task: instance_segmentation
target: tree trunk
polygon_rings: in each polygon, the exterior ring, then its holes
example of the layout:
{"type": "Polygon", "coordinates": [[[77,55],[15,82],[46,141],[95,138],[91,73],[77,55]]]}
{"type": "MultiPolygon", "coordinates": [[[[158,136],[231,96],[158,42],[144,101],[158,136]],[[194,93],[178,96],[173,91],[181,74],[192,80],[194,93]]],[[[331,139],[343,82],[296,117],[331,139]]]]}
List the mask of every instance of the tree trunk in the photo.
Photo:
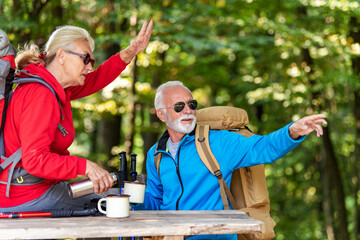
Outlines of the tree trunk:
{"type": "MultiPolygon", "coordinates": [[[[102,117],[98,124],[98,129],[99,139],[101,139],[101,143],[97,145],[102,149],[101,152],[105,151],[107,156],[107,160],[112,159],[117,154],[112,154],[111,149],[115,146],[119,145],[121,141],[121,133],[122,115],[118,114],[119,115],[113,115],[106,113],[102,117]]],[[[120,51],[120,47],[119,43],[111,42],[105,45],[104,50],[105,60],[116,54],[120,51]]],[[[118,25],[113,22],[108,22],[105,27],[108,34],[116,33],[118,30],[118,25]]],[[[113,7],[110,1],[107,5],[108,8],[113,8],[113,7]]]]}
{"type": "Polygon", "coordinates": [[[327,172],[326,162],[321,159],[325,158],[319,154],[316,157],[321,166],[319,167],[321,170],[321,182],[323,199],[322,203],[322,207],[324,211],[325,220],[325,224],[326,228],[325,229],[327,234],[328,240],[335,240],[334,226],[333,208],[331,199],[332,199],[330,188],[330,178],[328,170],[327,172]]]}
{"type": "Polygon", "coordinates": [[[144,144],[143,145],[144,163],[142,167],[142,173],[146,173],[146,161],[147,153],[152,146],[158,141],[159,136],[158,131],[153,131],[154,129],[158,129],[161,125],[161,123],[157,117],[152,106],[144,105],[142,107],[143,115],[143,119],[145,119],[145,114],[149,114],[149,127],[145,127],[147,129],[142,131],[142,136],[144,144]]]}
{"type": "MultiPolygon", "coordinates": [[[[324,135],[322,136],[323,144],[325,151],[325,157],[324,161],[323,166],[325,166],[325,170],[319,170],[327,175],[322,177],[331,181],[333,182],[326,183],[322,181],[323,186],[323,190],[326,194],[328,190],[324,188],[329,186],[333,188],[335,196],[330,196],[330,199],[323,198],[323,206],[328,207],[323,211],[330,211],[333,209],[329,208],[332,199],[336,200],[336,204],[333,206],[336,206],[337,214],[336,221],[338,225],[339,230],[337,231],[333,228],[332,223],[332,219],[325,219],[327,231],[329,233],[337,233],[339,239],[348,240],[349,238],[349,233],[347,227],[347,217],[345,203],[345,198],[342,180],[335,155],[332,143],[330,137],[330,129],[329,125],[324,128],[324,135]],[[330,178],[328,179],[328,173],[330,178]]],[[[309,75],[310,89],[316,82],[312,80],[313,70],[313,60],[308,49],[302,49],[302,53],[303,61],[307,63],[311,68],[309,75]]],[[[316,102],[320,104],[313,106],[314,110],[321,112],[323,109],[320,99],[322,98],[320,92],[312,92],[311,102],[316,102]]],[[[326,212],[325,216],[335,216],[335,213],[326,212]]],[[[329,193],[331,194],[332,192],[330,188],[329,193]]],[[[329,239],[332,236],[328,236],[329,239]]]]}
{"type": "MultiPolygon", "coordinates": [[[[142,131],[142,136],[144,144],[143,145],[144,163],[142,168],[142,172],[146,174],[146,158],[148,150],[158,141],[159,134],[158,133],[158,129],[161,127],[162,123],[158,118],[156,114],[156,111],[154,107],[154,103],[153,102],[149,104],[147,103],[143,104],[142,108],[143,114],[143,119],[145,119],[144,115],[149,113],[149,121],[148,128],[146,131],[142,131]]],[[[151,87],[152,89],[156,89],[161,83],[161,78],[165,75],[164,72],[164,67],[159,67],[155,72],[152,77],[152,82],[151,87]]],[[[164,65],[165,63],[166,52],[165,51],[163,52],[158,54],[158,59],[160,59],[164,65]]]]}
{"type": "Polygon", "coordinates": [[[345,198],[342,180],[337,162],[334,151],[332,143],[330,137],[330,127],[328,123],[328,126],[324,128],[324,135],[322,136],[325,153],[326,169],[330,175],[329,175],[331,179],[330,186],[334,189],[337,209],[337,218],[336,220],[339,224],[339,228],[338,235],[337,239],[348,240],[349,238],[349,234],[347,226],[348,226],[347,221],[347,215],[345,205],[345,198]]]}
{"type": "MultiPolygon", "coordinates": [[[[354,224],[355,222],[354,231],[354,238],[358,239],[360,231],[360,207],[358,203],[359,181],[359,172],[360,168],[358,160],[360,156],[360,107],[359,109],[360,101],[360,97],[359,92],[356,88],[352,88],[355,89],[354,94],[353,112],[355,121],[355,148],[353,156],[351,158],[351,162],[353,169],[353,175],[354,191],[353,189],[355,206],[354,213],[354,224]]],[[[356,42],[360,42],[360,25],[355,17],[351,17],[350,22],[350,37],[356,42]]],[[[352,67],[354,76],[358,76],[360,75],[360,57],[354,56],[352,60],[352,67]]],[[[359,76],[358,80],[359,81],[359,76]]]]}
{"type": "Polygon", "coordinates": [[[136,103],[135,96],[136,96],[135,85],[137,81],[137,67],[136,63],[137,59],[137,55],[134,60],[132,75],[132,83],[131,88],[130,101],[128,107],[129,130],[129,131],[126,137],[125,147],[128,154],[132,153],[133,149],[135,130],[135,117],[136,111],[135,107],[136,103]]]}
{"type": "Polygon", "coordinates": [[[354,191],[353,189],[355,206],[354,211],[354,239],[359,239],[360,229],[360,207],[358,203],[359,200],[358,195],[360,186],[359,179],[359,172],[360,166],[359,168],[360,146],[360,108],[357,106],[360,106],[360,97],[359,93],[355,92],[354,93],[354,114],[356,126],[355,127],[355,147],[353,156],[351,158],[352,162],[351,160],[353,171],[353,175],[354,191]]]}
{"type": "Polygon", "coordinates": [[[112,154],[111,150],[112,150],[113,146],[115,146],[119,145],[120,141],[120,134],[121,128],[120,130],[122,118],[121,115],[114,115],[116,116],[111,116],[100,120],[98,126],[101,142],[99,145],[106,153],[107,157],[108,160],[112,159],[116,154],[112,154]]]}

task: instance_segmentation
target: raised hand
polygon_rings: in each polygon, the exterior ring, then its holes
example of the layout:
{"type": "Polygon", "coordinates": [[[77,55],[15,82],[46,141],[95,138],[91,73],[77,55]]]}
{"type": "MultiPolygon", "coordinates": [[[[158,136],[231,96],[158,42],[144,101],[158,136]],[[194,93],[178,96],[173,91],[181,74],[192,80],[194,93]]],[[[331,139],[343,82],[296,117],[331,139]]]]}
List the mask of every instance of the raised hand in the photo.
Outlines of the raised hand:
{"type": "Polygon", "coordinates": [[[138,54],[144,50],[147,46],[152,33],[153,23],[152,19],[148,25],[146,20],[144,23],[140,31],[135,39],[131,41],[130,45],[125,49],[120,52],[120,56],[122,60],[126,63],[128,63],[138,54]]]}
{"type": "Polygon", "coordinates": [[[291,138],[293,139],[297,139],[301,136],[306,135],[314,131],[318,132],[317,133],[317,137],[319,137],[324,134],[323,133],[323,129],[321,125],[322,124],[327,125],[324,114],[315,114],[317,115],[312,115],[305,117],[302,118],[292,124],[289,128],[289,133],[291,138]]]}

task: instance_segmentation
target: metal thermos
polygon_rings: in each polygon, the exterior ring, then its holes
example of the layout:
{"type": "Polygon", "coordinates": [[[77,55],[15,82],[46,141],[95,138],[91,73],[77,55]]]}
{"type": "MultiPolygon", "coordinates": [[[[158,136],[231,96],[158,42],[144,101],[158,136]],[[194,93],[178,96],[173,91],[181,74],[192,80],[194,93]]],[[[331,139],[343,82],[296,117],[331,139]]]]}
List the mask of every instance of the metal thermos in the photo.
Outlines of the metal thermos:
{"type": "MultiPolygon", "coordinates": [[[[93,187],[94,187],[93,183],[90,179],[86,179],[81,181],[75,182],[68,184],[68,191],[69,195],[73,198],[77,198],[90,194],[92,194],[94,191],[93,187]]],[[[114,181],[114,183],[116,183],[118,179],[118,177],[116,173],[110,173],[114,181]]]]}

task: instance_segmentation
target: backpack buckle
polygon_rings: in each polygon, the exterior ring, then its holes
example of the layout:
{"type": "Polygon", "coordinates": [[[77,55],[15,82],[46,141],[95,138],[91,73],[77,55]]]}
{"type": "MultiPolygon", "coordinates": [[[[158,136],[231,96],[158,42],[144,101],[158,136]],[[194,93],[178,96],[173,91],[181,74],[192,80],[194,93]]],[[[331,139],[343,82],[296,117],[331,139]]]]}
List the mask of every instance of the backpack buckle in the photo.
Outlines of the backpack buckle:
{"type": "Polygon", "coordinates": [[[19,184],[20,184],[24,182],[23,177],[21,176],[17,178],[16,179],[19,184]],[[20,179],[19,180],[19,178],[20,178],[20,179]]]}
{"type": "Polygon", "coordinates": [[[222,174],[220,170],[219,169],[215,171],[214,174],[218,179],[221,179],[222,178],[222,174]]]}

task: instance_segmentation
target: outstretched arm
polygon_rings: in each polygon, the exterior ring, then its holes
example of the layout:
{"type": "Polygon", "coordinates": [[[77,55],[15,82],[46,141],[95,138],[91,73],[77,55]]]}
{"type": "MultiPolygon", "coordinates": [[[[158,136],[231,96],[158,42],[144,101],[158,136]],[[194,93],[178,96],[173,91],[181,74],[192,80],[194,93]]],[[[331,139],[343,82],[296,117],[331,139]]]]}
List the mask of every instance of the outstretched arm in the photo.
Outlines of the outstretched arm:
{"type": "Polygon", "coordinates": [[[147,21],[145,21],[138,35],[137,36],[131,43],[128,47],[120,52],[120,56],[122,60],[126,63],[129,63],[135,56],[141,52],[147,47],[149,40],[151,36],[153,24],[152,19],[147,25],[147,21]]]}
{"type": "Polygon", "coordinates": [[[310,133],[314,131],[318,132],[317,133],[318,138],[319,137],[324,134],[323,133],[323,129],[321,125],[322,124],[327,125],[324,114],[315,114],[317,115],[313,115],[305,117],[304,117],[293,123],[289,128],[289,133],[291,138],[293,139],[297,139],[302,136],[310,133]]]}

